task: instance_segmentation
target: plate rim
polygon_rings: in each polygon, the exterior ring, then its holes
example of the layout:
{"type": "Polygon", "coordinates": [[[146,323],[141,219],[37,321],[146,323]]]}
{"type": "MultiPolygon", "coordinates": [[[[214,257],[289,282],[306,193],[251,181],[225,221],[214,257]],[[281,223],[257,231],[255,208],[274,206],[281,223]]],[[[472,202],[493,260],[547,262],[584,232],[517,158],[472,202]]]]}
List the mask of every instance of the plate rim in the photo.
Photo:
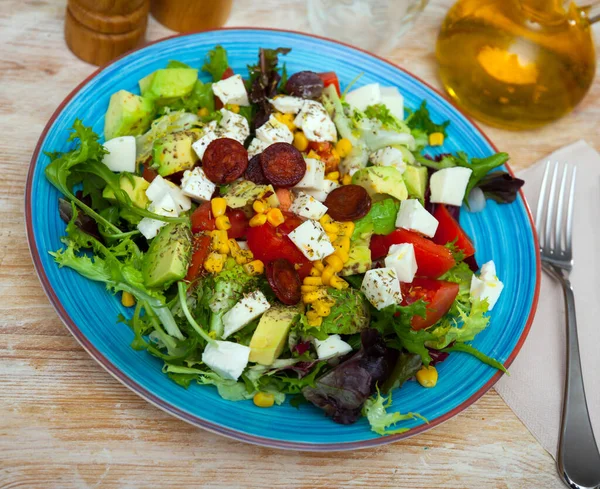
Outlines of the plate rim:
{"type": "MultiPolygon", "coordinates": [[[[55,110],[45,126],[39,137],[29,165],[24,196],[25,200],[26,235],[30,252],[36,273],[45,293],[64,325],[89,355],[119,382],[148,402],[169,414],[192,425],[235,440],[266,447],[289,450],[319,452],[344,451],[381,446],[408,438],[436,427],[460,413],[480,399],[504,374],[498,370],[487,383],[460,405],[429,423],[418,426],[404,433],[360,441],[327,443],[293,442],[249,434],[207,420],[187,412],[159,397],[135,381],[114,365],[89,341],[69,315],[58,298],[41,262],[40,252],[35,241],[32,214],[32,192],[33,177],[42,146],[50,130],[66,105],[93,79],[106,69],[123,58],[153,45],[176,38],[200,35],[204,33],[224,31],[259,31],[289,33],[329,42],[362,52],[403,72],[418,81],[446,101],[465,118],[497,153],[497,148],[475,121],[440,91],[408,70],[380,56],[358,47],[326,37],[299,31],[274,28],[241,26],[243,27],[225,27],[188,33],[180,33],[149,42],[140,47],[127,52],[108,63],[99,67],[74,88],[63,100],[55,110]]],[[[541,264],[538,238],[531,211],[523,192],[519,190],[533,234],[536,262],[536,284],[531,308],[523,332],[504,365],[507,369],[520,351],[530,331],[537,308],[540,290],[541,276],[541,264]]],[[[514,173],[507,163],[506,170],[514,177],[514,173]]]]}

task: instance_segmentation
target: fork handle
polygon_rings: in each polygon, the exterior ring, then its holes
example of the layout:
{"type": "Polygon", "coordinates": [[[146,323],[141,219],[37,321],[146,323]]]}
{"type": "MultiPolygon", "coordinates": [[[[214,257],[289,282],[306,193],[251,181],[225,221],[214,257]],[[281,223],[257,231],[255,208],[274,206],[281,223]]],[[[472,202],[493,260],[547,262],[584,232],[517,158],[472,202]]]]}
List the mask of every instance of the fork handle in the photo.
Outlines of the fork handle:
{"type": "Polygon", "coordinates": [[[567,338],[567,366],[561,429],[557,462],[559,472],[568,486],[574,489],[600,489],[600,454],[594,436],[587,406],[583,381],[577,332],[574,293],[570,282],[562,278],[566,312],[567,338]]]}

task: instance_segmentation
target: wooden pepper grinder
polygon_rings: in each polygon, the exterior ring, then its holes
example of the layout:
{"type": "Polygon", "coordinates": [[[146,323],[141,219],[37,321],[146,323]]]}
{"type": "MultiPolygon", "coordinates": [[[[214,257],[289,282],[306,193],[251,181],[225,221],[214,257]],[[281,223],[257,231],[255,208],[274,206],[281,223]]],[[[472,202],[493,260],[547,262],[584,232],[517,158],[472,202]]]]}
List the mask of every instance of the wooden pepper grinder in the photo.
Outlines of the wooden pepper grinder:
{"type": "Polygon", "coordinates": [[[102,65],[141,44],[145,37],[149,7],[149,0],[68,0],[65,24],[65,37],[67,44],[74,54],[83,60],[96,65],[102,65]]]}
{"type": "Polygon", "coordinates": [[[223,26],[227,19],[231,10],[232,4],[232,0],[151,0],[151,13],[156,20],[168,28],[178,32],[190,32],[213,29],[223,26]]]}

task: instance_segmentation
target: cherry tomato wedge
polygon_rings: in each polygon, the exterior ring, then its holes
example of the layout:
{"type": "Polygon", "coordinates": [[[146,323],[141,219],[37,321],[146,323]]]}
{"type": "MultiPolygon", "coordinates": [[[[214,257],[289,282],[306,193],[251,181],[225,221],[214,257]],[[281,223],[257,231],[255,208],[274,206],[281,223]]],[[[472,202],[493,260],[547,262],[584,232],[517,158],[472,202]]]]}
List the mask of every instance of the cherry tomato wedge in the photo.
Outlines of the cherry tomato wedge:
{"type": "MultiPolygon", "coordinates": [[[[216,229],[216,220],[212,214],[210,200],[200,205],[191,215],[191,227],[193,233],[198,233],[204,231],[211,231],[216,229]]],[[[227,232],[229,238],[236,239],[244,237],[248,226],[248,220],[242,210],[228,208],[226,214],[231,224],[231,228],[227,232]]]]}
{"type": "Polygon", "coordinates": [[[459,291],[459,285],[456,283],[425,278],[415,278],[411,284],[407,284],[401,283],[401,290],[403,298],[402,305],[408,305],[421,299],[428,303],[426,316],[424,318],[419,316],[414,316],[411,322],[412,329],[417,330],[428,328],[434,324],[448,312],[452,305],[459,291]]]}
{"type": "Polygon", "coordinates": [[[211,238],[207,234],[201,233],[193,236],[192,255],[185,280],[189,281],[193,281],[201,274],[204,261],[205,261],[210,251],[211,238]]]}
{"type": "Polygon", "coordinates": [[[334,86],[336,90],[338,95],[341,95],[340,86],[338,78],[336,72],[322,72],[317,74],[323,82],[325,87],[332,85],[334,86]]]}
{"type": "Polygon", "coordinates": [[[236,209],[228,209],[226,214],[230,221],[231,227],[227,232],[228,238],[233,239],[238,239],[244,237],[248,228],[248,220],[243,211],[236,209]]]}
{"type": "Polygon", "coordinates": [[[435,235],[432,240],[437,244],[444,245],[455,240],[455,246],[459,249],[463,251],[465,259],[475,254],[475,249],[470,239],[457,221],[450,213],[444,204],[437,205],[433,215],[438,220],[439,224],[435,235]]]}
{"type": "Polygon", "coordinates": [[[287,305],[295,305],[302,299],[301,290],[301,286],[302,282],[297,271],[291,262],[282,258],[266,263],[266,275],[268,282],[278,299],[283,303],[287,305]]]}
{"type": "Polygon", "coordinates": [[[224,80],[234,75],[234,72],[232,68],[231,67],[227,67],[227,68],[224,72],[221,78],[221,80],[224,80]]]}
{"type": "Polygon", "coordinates": [[[418,268],[417,275],[421,277],[437,278],[449,270],[455,265],[455,261],[449,249],[430,240],[414,232],[403,229],[397,229],[390,234],[385,236],[375,235],[372,237],[370,247],[373,260],[379,259],[386,256],[391,245],[403,243],[413,243],[418,268]]]}
{"type": "Polygon", "coordinates": [[[276,228],[269,223],[255,227],[249,227],[246,233],[248,246],[256,259],[259,259],[265,263],[281,258],[287,260],[293,264],[297,270],[299,275],[302,279],[308,275],[312,266],[311,262],[306,258],[288,237],[287,234],[303,222],[301,219],[288,213],[283,213],[286,217],[286,221],[276,228]]]}

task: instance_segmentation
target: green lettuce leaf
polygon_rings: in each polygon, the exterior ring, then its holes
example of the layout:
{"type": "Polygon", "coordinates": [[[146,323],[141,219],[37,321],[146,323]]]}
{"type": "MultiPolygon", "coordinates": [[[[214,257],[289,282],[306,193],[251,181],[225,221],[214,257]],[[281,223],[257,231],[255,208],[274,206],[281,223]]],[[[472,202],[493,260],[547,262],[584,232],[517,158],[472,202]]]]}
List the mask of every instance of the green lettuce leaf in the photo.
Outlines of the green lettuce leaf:
{"type": "Polygon", "coordinates": [[[405,122],[400,120],[393,115],[385,104],[378,104],[369,106],[365,109],[364,114],[367,118],[379,120],[385,129],[409,133],[410,129],[405,122]]]}
{"type": "Polygon", "coordinates": [[[362,413],[367,419],[371,427],[371,430],[382,436],[403,433],[409,430],[406,428],[402,428],[390,429],[390,427],[401,421],[415,419],[419,419],[428,424],[428,420],[419,414],[410,412],[405,414],[398,412],[388,413],[387,408],[392,404],[392,397],[391,393],[386,399],[377,389],[377,395],[370,398],[365,402],[362,413]]]}
{"type": "Polygon", "coordinates": [[[355,228],[351,240],[363,239],[366,236],[370,237],[371,234],[386,235],[394,231],[397,214],[400,206],[399,202],[391,198],[387,198],[373,204],[367,215],[355,222],[355,228]]]}
{"type": "Polygon", "coordinates": [[[226,50],[218,44],[214,49],[209,51],[205,59],[205,63],[202,67],[202,70],[210,73],[214,81],[220,81],[223,75],[229,66],[226,50]]]}

